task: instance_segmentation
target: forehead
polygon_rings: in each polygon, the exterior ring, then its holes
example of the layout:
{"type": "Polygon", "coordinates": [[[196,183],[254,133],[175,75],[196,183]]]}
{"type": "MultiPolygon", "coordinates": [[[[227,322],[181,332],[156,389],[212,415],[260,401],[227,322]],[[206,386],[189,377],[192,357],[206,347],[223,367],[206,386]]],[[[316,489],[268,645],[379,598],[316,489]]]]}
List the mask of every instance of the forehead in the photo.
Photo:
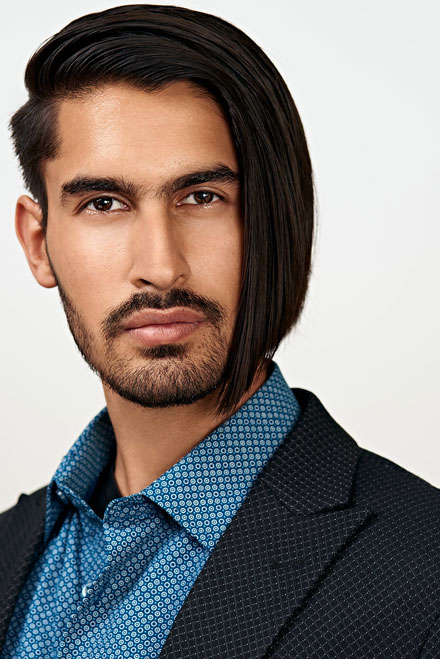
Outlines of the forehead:
{"type": "Polygon", "coordinates": [[[148,179],[149,183],[159,182],[174,173],[215,161],[221,161],[233,168],[237,166],[235,148],[226,119],[220,106],[209,96],[185,82],[175,82],[155,92],[143,91],[124,84],[102,86],[77,98],[64,99],[57,104],[57,132],[59,147],[56,157],[45,164],[46,180],[54,185],[60,185],[62,180],[77,174],[81,170],[91,174],[124,176],[131,180],[148,179]]]}

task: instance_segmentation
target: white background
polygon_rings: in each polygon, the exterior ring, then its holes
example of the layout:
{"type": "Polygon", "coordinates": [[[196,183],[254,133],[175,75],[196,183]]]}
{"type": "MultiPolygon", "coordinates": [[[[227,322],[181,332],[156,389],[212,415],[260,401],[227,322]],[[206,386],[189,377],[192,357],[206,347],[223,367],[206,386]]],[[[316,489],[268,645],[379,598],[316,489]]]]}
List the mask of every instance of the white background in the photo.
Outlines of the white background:
{"type": "MultiPolygon", "coordinates": [[[[240,26],[262,46],[284,75],[303,118],[313,161],[319,205],[319,229],[313,276],[306,310],[301,323],[275,357],[291,386],[308,388],[314,392],[340,424],[363,446],[390,459],[440,487],[439,394],[439,301],[440,269],[438,259],[440,228],[438,189],[440,164],[439,25],[440,14],[438,1],[344,0],[200,1],[185,6],[214,13],[240,26]]],[[[1,46],[2,82],[0,130],[2,186],[1,259],[1,369],[0,510],[12,504],[20,491],[29,492],[46,483],[79,433],[104,403],[99,381],[85,366],[69,334],[56,290],[40,289],[31,276],[13,230],[14,203],[23,189],[6,128],[11,113],[26,100],[22,76],[28,58],[41,42],[79,15],[113,6],[109,2],[77,0],[73,3],[29,1],[9,4],[3,19],[1,46]]]]}

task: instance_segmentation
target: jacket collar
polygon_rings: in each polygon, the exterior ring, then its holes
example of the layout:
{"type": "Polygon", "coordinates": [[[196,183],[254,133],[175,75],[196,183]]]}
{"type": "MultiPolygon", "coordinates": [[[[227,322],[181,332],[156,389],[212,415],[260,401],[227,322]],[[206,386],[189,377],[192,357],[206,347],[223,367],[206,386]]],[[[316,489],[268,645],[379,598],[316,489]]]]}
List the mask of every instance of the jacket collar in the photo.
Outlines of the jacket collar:
{"type": "Polygon", "coordinates": [[[313,594],[331,567],[356,538],[371,515],[371,511],[357,506],[352,499],[353,482],[360,449],[351,437],[334,421],[314,395],[304,390],[293,389],[302,409],[302,417],[256,481],[247,498],[212,553],[176,619],[161,654],[161,659],[175,659],[185,656],[201,659],[211,656],[220,656],[224,659],[256,659],[263,656],[276,639],[283,626],[313,594]]]}
{"type": "Polygon", "coordinates": [[[263,482],[271,489],[274,494],[291,512],[303,514],[317,513],[345,506],[350,503],[353,481],[360,450],[356,443],[332,418],[314,394],[300,389],[293,389],[302,410],[302,415],[297,424],[262,475],[263,482]]]}

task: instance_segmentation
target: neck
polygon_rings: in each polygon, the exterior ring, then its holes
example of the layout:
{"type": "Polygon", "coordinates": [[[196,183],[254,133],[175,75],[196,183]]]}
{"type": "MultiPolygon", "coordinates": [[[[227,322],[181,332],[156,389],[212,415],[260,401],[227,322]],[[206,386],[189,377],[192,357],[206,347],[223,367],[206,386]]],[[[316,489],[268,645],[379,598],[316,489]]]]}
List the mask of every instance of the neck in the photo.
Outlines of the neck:
{"type": "MultiPolygon", "coordinates": [[[[123,497],[138,492],[148,486],[189,452],[211,432],[229,417],[219,416],[214,412],[217,396],[215,392],[190,405],[161,408],[144,408],[124,399],[104,385],[104,393],[116,440],[115,481],[123,497]]],[[[233,412],[237,410],[262,386],[267,376],[267,364],[256,376],[251,386],[246,392],[233,412]]]]}

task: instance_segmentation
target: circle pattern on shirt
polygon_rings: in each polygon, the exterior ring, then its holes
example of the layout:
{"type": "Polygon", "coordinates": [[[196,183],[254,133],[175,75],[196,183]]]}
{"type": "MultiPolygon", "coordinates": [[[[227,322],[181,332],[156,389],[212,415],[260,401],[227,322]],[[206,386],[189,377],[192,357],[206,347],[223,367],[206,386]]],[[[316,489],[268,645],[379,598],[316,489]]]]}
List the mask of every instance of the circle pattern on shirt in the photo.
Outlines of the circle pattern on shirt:
{"type": "Polygon", "coordinates": [[[141,493],[109,502],[102,520],[95,515],[86,502],[113,448],[114,435],[106,409],[101,411],[89,425],[60,464],[48,493],[47,534],[51,530],[61,509],[71,502],[59,532],[50,537],[20,594],[8,632],[2,657],[8,659],[60,658],[65,659],[114,657],[129,659],[158,657],[178,613],[211,552],[242,504],[256,478],[293,426],[299,415],[299,405],[275,364],[273,374],[237,413],[209,435],[189,453],[141,493]]]}

